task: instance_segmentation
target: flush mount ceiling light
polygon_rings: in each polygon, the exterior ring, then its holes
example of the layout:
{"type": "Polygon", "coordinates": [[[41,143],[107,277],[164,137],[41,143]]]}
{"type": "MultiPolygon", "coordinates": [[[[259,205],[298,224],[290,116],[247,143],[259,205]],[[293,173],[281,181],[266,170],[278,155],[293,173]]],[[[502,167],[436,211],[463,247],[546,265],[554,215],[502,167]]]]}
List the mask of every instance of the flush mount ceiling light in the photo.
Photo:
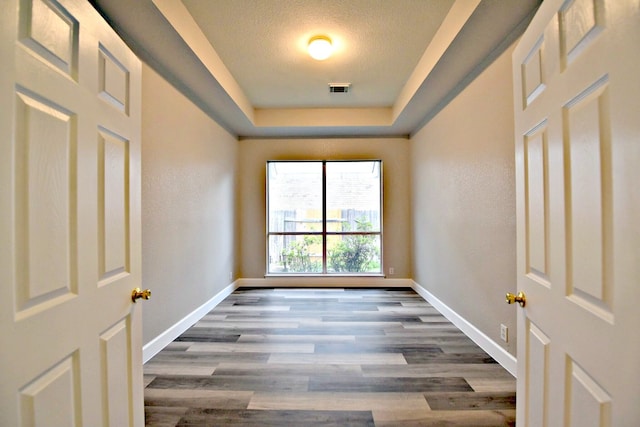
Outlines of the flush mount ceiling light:
{"type": "Polygon", "coordinates": [[[315,36],[310,39],[308,46],[308,51],[311,57],[317,60],[324,60],[328,58],[331,54],[333,50],[332,42],[330,38],[326,36],[315,36]]]}

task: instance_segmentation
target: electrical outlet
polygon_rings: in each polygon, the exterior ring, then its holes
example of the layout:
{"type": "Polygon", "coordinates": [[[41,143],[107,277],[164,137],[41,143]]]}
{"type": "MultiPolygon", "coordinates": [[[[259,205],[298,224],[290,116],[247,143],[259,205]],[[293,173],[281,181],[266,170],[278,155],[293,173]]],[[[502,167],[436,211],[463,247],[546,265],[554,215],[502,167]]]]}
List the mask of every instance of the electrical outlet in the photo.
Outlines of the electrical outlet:
{"type": "Polygon", "coordinates": [[[233,274],[230,270],[228,277],[230,281],[231,281],[233,277],[233,274]]]}
{"type": "Polygon", "coordinates": [[[394,267],[390,267],[389,270],[389,275],[393,275],[395,274],[395,270],[394,267]]]}
{"type": "Polygon", "coordinates": [[[508,342],[508,328],[506,325],[502,324],[500,326],[500,337],[504,342],[508,342]]]}

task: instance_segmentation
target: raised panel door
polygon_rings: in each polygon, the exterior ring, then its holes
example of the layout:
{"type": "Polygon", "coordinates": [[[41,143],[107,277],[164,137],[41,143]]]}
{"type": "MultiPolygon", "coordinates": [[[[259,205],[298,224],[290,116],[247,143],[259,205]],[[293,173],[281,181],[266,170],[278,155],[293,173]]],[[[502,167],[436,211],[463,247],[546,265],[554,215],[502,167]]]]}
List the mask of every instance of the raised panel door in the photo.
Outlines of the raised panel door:
{"type": "Polygon", "coordinates": [[[140,285],[140,62],[87,2],[75,0],[3,0],[0,21],[0,201],[0,373],[0,426],[140,426],[144,424],[142,387],[141,306],[131,301],[131,290],[140,285]]]}
{"type": "Polygon", "coordinates": [[[640,311],[636,307],[640,294],[638,261],[640,257],[640,197],[636,187],[640,179],[640,122],[638,118],[640,91],[640,5],[636,0],[545,0],[514,51],[513,61],[515,121],[517,208],[518,286],[527,296],[526,307],[518,309],[518,334],[525,339],[518,340],[518,386],[517,423],[522,426],[640,426],[640,407],[637,403],[640,395],[640,311]]]}

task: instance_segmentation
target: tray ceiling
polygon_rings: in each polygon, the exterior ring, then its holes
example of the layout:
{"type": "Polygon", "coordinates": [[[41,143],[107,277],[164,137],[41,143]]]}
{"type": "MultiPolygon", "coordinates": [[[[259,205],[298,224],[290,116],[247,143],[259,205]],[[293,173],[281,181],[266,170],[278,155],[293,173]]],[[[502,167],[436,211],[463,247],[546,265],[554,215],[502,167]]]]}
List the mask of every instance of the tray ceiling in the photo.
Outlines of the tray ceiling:
{"type": "Polygon", "coordinates": [[[539,4],[539,0],[322,0],[135,0],[92,0],[93,3],[138,55],[229,131],[239,137],[407,136],[415,132],[520,35],[539,4]],[[333,39],[335,54],[324,62],[309,58],[305,48],[309,38],[320,33],[333,39]],[[351,83],[350,91],[344,94],[329,92],[328,83],[351,83]]]}

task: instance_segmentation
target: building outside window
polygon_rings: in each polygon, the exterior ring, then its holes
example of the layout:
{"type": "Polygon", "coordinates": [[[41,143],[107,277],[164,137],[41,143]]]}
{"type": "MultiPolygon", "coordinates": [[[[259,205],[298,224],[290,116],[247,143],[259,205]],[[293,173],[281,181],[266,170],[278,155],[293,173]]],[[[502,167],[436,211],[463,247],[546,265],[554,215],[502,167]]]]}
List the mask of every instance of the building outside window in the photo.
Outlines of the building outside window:
{"type": "Polygon", "coordinates": [[[267,274],[340,274],[359,275],[382,274],[382,162],[378,160],[357,161],[268,161],[267,166],[267,274]]]}

